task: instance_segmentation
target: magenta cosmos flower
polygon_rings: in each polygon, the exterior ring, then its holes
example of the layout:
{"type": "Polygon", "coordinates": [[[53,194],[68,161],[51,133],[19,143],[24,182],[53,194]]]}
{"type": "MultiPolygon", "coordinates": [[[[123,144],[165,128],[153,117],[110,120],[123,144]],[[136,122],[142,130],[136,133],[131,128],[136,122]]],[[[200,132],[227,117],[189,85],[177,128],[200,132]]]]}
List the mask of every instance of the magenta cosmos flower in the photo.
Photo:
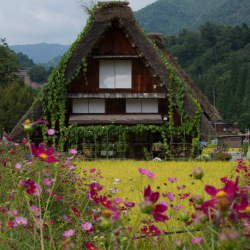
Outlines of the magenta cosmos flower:
{"type": "Polygon", "coordinates": [[[96,168],[91,168],[93,169],[90,169],[91,174],[92,173],[96,171],[96,168]]]}
{"type": "Polygon", "coordinates": [[[160,195],[159,192],[153,192],[151,189],[150,185],[149,184],[147,188],[144,188],[144,202],[141,203],[140,206],[142,212],[145,213],[151,214],[156,222],[161,221],[165,222],[164,221],[169,219],[166,215],[162,214],[167,210],[167,206],[166,206],[163,204],[155,204],[158,200],[160,195]]]}
{"type": "Polygon", "coordinates": [[[138,172],[144,175],[146,175],[150,172],[149,171],[145,169],[139,168],[138,170],[140,171],[138,172]]]}
{"type": "Polygon", "coordinates": [[[172,183],[178,181],[178,179],[174,177],[175,178],[168,178],[168,180],[172,182],[172,183]]]}
{"type": "Polygon", "coordinates": [[[50,156],[52,155],[54,151],[54,147],[48,148],[50,149],[45,149],[43,144],[41,143],[40,142],[38,149],[38,151],[33,143],[32,145],[31,143],[31,147],[32,153],[33,154],[38,157],[42,159],[44,161],[50,163],[54,162],[58,162],[60,160],[57,160],[54,156],[50,156]]]}
{"type": "Polygon", "coordinates": [[[180,199],[184,199],[190,196],[190,193],[186,193],[182,194],[178,194],[180,199]]]}
{"type": "Polygon", "coordinates": [[[172,192],[167,192],[166,194],[162,194],[163,196],[168,198],[170,201],[174,201],[175,194],[170,193],[172,192]]]}
{"type": "Polygon", "coordinates": [[[201,244],[199,243],[204,242],[203,238],[196,237],[192,239],[191,242],[195,244],[201,244]]]}
{"type": "Polygon", "coordinates": [[[155,179],[155,174],[151,172],[148,172],[147,176],[151,179],[155,179]]]}
{"type": "Polygon", "coordinates": [[[85,246],[87,249],[92,250],[97,250],[100,248],[96,247],[95,246],[93,243],[86,243],[85,246]]]}
{"type": "Polygon", "coordinates": [[[250,205],[247,198],[243,197],[240,204],[236,203],[234,204],[233,208],[235,209],[239,216],[239,218],[245,218],[250,217],[250,205]]]}
{"type": "Polygon", "coordinates": [[[21,189],[25,189],[27,194],[31,195],[35,193],[37,190],[36,191],[36,186],[34,182],[29,179],[27,180],[23,180],[19,181],[19,184],[21,189]]]}
{"type": "Polygon", "coordinates": [[[31,123],[29,119],[27,121],[26,119],[23,125],[24,127],[25,132],[26,131],[30,131],[32,129],[32,125],[39,123],[43,123],[47,125],[49,125],[49,122],[41,120],[38,120],[32,123],[31,123]]]}
{"type": "Polygon", "coordinates": [[[53,129],[50,129],[47,131],[48,135],[52,135],[56,133],[55,132],[53,129]]]}
{"type": "Polygon", "coordinates": [[[135,207],[135,203],[125,201],[124,203],[125,207],[135,207]]]}
{"type": "Polygon", "coordinates": [[[220,190],[219,190],[212,186],[206,185],[205,187],[205,191],[211,196],[215,198],[210,200],[209,200],[203,203],[201,206],[202,211],[207,215],[208,215],[208,211],[209,207],[213,207],[213,206],[218,204],[220,209],[224,210],[228,208],[235,199],[236,198],[242,195],[237,192],[239,190],[238,186],[239,180],[239,176],[237,176],[235,182],[228,182],[224,185],[226,186],[220,190]],[[226,208],[225,206],[226,204],[226,208]]]}
{"type": "Polygon", "coordinates": [[[114,204],[119,204],[123,203],[123,199],[121,198],[115,198],[113,201],[114,204]]]}

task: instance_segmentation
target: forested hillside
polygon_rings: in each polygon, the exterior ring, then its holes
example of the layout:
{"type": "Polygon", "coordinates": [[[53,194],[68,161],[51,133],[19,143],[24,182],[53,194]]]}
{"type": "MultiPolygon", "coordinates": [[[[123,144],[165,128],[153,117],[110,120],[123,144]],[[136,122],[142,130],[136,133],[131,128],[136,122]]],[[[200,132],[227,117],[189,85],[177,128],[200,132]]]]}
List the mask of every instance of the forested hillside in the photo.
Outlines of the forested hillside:
{"type": "Polygon", "coordinates": [[[200,27],[199,32],[191,32],[186,29],[181,30],[177,35],[171,35],[164,38],[164,43],[174,56],[178,58],[179,63],[190,76],[193,80],[198,88],[205,94],[211,103],[214,103],[212,83],[215,84],[215,97],[216,106],[224,119],[231,121],[237,121],[241,114],[250,112],[250,29],[248,25],[237,26],[233,27],[221,25],[216,25],[208,22],[200,27]]]}
{"type": "Polygon", "coordinates": [[[250,25],[250,1],[248,0],[227,0],[225,3],[218,7],[201,16],[198,21],[191,25],[190,29],[195,28],[193,29],[198,29],[201,24],[204,24],[205,21],[213,22],[213,23],[221,25],[223,24],[233,26],[237,25],[241,25],[243,23],[250,25]]]}
{"type": "Polygon", "coordinates": [[[243,22],[250,25],[250,1],[248,0],[198,0],[157,0],[157,1],[136,12],[135,11],[135,16],[142,28],[149,32],[159,32],[165,35],[176,34],[183,28],[194,31],[194,30],[198,31],[200,25],[205,23],[207,20],[217,24],[234,25],[241,25],[243,22]]]}
{"type": "Polygon", "coordinates": [[[27,55],[28,57],[33,59],[34,63],[46,63],[53,58],[59,55],[61,55],[61,56],[68,51],[69,46],[67,45],[53,44],[41,43],[39,44],[17,45],[10,46],[10,50],[11,49],[16,53],[22,52],[22,53],[27,55]]]}

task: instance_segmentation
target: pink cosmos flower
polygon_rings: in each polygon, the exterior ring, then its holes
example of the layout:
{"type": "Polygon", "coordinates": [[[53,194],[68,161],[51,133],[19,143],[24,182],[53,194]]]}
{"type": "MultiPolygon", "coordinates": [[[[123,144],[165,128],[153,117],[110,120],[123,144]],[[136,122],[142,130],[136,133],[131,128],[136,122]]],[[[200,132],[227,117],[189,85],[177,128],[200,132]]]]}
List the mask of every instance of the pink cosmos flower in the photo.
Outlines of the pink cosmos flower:
{"type": "Polygon", "coordinates": [[[167,192],[166,194],[162,194],[163,196],[168,198],[170,201],[174,201],[175,194],[170,193],[172,192],[167,192]]]}
{"type": "Polygon", "coordinates": [[[31,147],[32,153],[33,154],[41,159],[46,162],[53,163],[51,162],[56,162],[60,161],[58,160],[53,156],[50,155],[52,155],[54,151],[54,147],[52,147],[48,149],[44,149],[44,145],[41,143],[39,144],[38,151],[35,146],[35,145],[31,143],[31,147]]]}
{"type": "Polygon", "coordinates": [[[72,165],[71,164],[68,168],[68,170],[73,170],[77,168],[72,165]]]}
{"type": "Polygon", "coordinates": [[[81,225],[83,229],[84,230],[88,230],[92,229],[92,223],[87,222],[83,224],[81,224],[81,225]]]}
{"type": "Polygon", "coordinates": [[[200,238],[196,237],[192,239],[191,242],[195,244],[201,244],[199,243],[204,242],[203,238],[200,238]]]}
{"type": "Polygon", "coordinates": [[[39,229],[40,229],[40,225],[42,228],[44,227],[43,222],[44,221],[39,219],[41,218],[37,218],[37,220],[35,222],[35,227],[39,229]]]}
{"type": "Polygon", "coordinates": [[[35,185],[36,187],[34,195],[37,196],[38,196],[42,193],[42,189],[40,185],[38,186],[36,182],[35,185]]]}
{"type": "Polygon", "coordinates": [[[43,170],[43,174],[47,176],[49,175],[50,171],[48,170],[43,170]]]}
{"type": "Polygon", "coordinates": [[[8,214],[10,217],[14,217],[12,216],[17,215],[17,210],[15,209],[11,209],[11,210],[7,212],[7,216],[8,214]]]}
{"type": "Polygon", "coordinates": [[[18,149],[19,148],[19,144],[18,143],[14,143],[14,148],[18,149]]]}
{"type": "Polygon", "coordinates": [[[126,207],[135,207],[135,203],[125,201],[124,204],[126,207]]]}
{"type": "Polygon", "coordinates": [[[20,170],[21,168],[21,163],[16,163],[15,166],[16,169],[20,170]]]}
{"type": "Polygon", "coordinates": [[[64,220],[68,221],[68,216],[64,214],[62,217],[64,220]]]}
{"type": "Polygon", "coordinates": [[[149,184],[147,188],[144,188],[144,202],[141,203],[140,206],[142,212],[151,214],[156,222],[160,221],[165,222],[163,221],[168,220],[168,217],[162,214],[167,210],[167,206],[166,206],[162,204],[155,204],[159,198],[160,195],[159,192],[153,192],[151,189],[150,185],[149,184]]]}
{"type": "Polygon", "coordinates": [[[176,205],[176,206],[172,208],[175,210],[180,210],[184,207],[180,205],[181,206],[176,205]]]}
{"type": "Polygon", "coordinates": [[[22,143],[24,144],[28,141],[26,139],[22,139],[21,142],[22,143]]]}
{"type": "Polygon", "coordinates": [[[94,168],[90,169],[90,173],[94,173],[96,170],[97,169],[94,168]]]}
{"type": "Polygon", "coordinates": [[[123,203],[123,199],[121,198],[115,198],[113,201],[114,204],[119,204],[123,203]]]}
{"type": "Polygon", "coordinates": [[[70,229],[69,231],[65,231],[64,234],[61,235],[65,237],[70,237],[74,235],[75,234],[74,230],[70,229]]]}
{"type": "Polygon", "coordinates": [[[27,225],[27,218],[21,217],[17,217],[16,216],[15,221],[18,225],[27,225]]]}
{"type": "Polygon", "coordinates": [[[83,173],[88,171],[88,169],[83,169],[82,171],[83,173]]]}
{"type": "Polygon", "coordinates": [[[172,183],[178,181],[178,179],[174,177],[175,178],[168,178],[168,180],[172,182],[172,183]]]}
{"type": "Polygon", "coordinates": [[[38,208],[39,207],[34,206],[30,206],[31,211],[35,214],[33,215],[40,216],[40,212],[38,208]]]}
{"type": "Polygon", "coordinates": [[[71,160],[74,159],[74,156],[70,156],[72,157],[68,157],[67,160],[71,160]]]}
{"type": "Polygon", "coordinates": [[[52,135],[56,132],[52,129],[50,129],[47,131],[48,135],[52,135]]]}
{"type": "Polygon", "coordinates": [[[72,150],[71,148],[70,153],[75,155],[76,153],[77,155],[77,150],[73,149],[72,150]]]}
{"type": "Polygon", "coordinates": [[[144,175],[146,175],[150,172],[149,171],[145,169],[139,168],[138,170],[140,171],[138,172],[144,175]]]}
{"type": "Polygon", "coordinates": [[[44,185],[50,186],[51,182],[50,182],[49,178],[45,178],[43,181],[44,185]]]}
{"type": "Polygon", "coordinates": [[[151,179],[155,179],[155,174],[152,172],[150,172],[146,175],[151,179]]]}

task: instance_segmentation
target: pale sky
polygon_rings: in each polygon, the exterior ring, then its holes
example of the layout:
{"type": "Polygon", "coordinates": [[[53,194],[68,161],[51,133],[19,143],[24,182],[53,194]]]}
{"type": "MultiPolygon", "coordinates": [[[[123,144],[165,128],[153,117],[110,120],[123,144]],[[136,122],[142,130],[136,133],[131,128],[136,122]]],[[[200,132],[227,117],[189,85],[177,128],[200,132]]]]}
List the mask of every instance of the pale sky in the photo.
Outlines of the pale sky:
{"type": "MultiPolygon", "coordinates": [[[[83,10],[79,8],[79,3],[75,0],[0,0],[0,38],[6,38],[8,45],[35,44],[43,42],[50,43],[56,43],[66,45],[75,41],[78,32],[82,30],[85,25],[87,18],[87,14],[83,10]]],[[[157,0],[130,0],[130,7],[135,11],[140,9],[156,1],[157,0]]],[[[89,2],[88,0],[84,2],[89,2]]]]}

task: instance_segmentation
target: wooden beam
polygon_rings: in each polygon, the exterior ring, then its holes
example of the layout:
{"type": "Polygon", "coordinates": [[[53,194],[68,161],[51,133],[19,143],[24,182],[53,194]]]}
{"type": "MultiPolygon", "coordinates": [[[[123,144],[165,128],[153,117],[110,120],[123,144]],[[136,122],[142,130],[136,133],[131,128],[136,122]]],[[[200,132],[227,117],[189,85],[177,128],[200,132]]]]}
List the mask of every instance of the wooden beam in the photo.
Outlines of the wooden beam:
{"type": "Polygon", "coordinates": [[[92,58],[99,59],[113,59],[120,58],[118,59],[129,58],[139,58],[139,55],[98,55],[100,56],[96,55],[91,57],[94,57],[92,58]]]}

